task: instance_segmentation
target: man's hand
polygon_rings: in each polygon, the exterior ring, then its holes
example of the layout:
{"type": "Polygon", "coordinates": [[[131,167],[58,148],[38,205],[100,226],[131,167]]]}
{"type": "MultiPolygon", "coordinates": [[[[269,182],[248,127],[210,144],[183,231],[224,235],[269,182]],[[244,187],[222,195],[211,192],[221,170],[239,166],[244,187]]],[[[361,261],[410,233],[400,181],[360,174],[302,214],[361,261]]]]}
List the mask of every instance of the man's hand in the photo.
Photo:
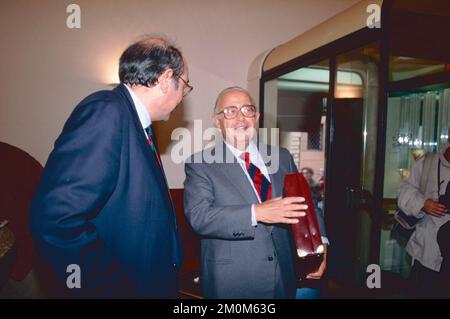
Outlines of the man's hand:
{"type": "Polygon", "coordinates": [[[326,270],[327,266],[327,255],[328,245],[324,244],[324,252],[323,259],[317,271],[313,273],[308,274],[306,277],[307,279],[311,279],[316,280],[321,279],[326,270]]]}
{"type": "Polygon", "coordinates": [[[443,204],[439,203],[437,199],[432,198],[425,200],[424,207],[421,209],[426,213],[436,217],[441,217],[446,215],[447,208],[443,204]]]}
{"type": "Polygon", "coordinates": [[[278,196],[277,198],[255,205],[255,213],[257,221],[269,224],[278,224],[276,223],[293,224],[298,223],[298,218],[306,215],[304,211],[309,207],[305,204],[301,204],[306,200],[302,197],[289,197],[283,198],[278,196]]]}

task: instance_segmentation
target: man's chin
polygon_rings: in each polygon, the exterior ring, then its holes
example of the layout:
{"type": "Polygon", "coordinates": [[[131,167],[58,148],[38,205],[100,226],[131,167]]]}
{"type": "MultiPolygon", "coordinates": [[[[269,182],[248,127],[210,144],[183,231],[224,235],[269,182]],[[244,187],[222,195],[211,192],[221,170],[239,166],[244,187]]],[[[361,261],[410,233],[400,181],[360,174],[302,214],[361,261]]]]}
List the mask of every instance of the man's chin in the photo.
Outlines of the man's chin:
{"type": "Polygon", "coordinates": [[[227,128],[225,132],[227,142],[239,149],[242,149],[247,147],[249,143],[249,142],[255,135],[255,133],[254,128],[227,128]]]}
{"type": "Polygon", "coordinates": [[[244,128],[228,128],[227,130],[227,134],[231,135],[230,136],[245,137],[251,137],[255,135],[255,128],[250,127],[246,127],[244,128]]]}
{"type": "Polygon", "coordinates": [[[242,150],[246,149],[249,143],[249,139],[248,137],[234,136],[228,136],[226,140],[227,140],[228,143],[232,145],[236,148],[242,150]]]}

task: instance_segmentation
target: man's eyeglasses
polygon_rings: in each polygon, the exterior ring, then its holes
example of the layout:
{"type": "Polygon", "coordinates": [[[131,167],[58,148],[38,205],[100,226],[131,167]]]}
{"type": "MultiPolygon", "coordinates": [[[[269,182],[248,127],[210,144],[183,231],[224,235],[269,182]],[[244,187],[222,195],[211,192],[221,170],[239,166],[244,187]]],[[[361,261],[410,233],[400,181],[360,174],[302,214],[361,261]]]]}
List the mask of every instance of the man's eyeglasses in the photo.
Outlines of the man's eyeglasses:
{"type": "Polygon", "coordinates": [[[251,118],[255,117],[256,113],[256,107],[253,105],[244,105],[239,108],[235,106],[231,106],[225,107],[221,112],[215,113],[218,115],[222,113],[223,113],[224,117],[229,120],[233,119],[237,117],[239,112],[240,112],[244,117],[251,118]]]}
{"type": "Polygon", "coordinates": [[[180,78],[181,80],[184,84],[183,93],[183,97],[184,97],[188,94],[193,90],[193,86],[192,86],[188,83],[189,82],[185,80],[180,76],[178,76],[179,80],[180,78]]]}

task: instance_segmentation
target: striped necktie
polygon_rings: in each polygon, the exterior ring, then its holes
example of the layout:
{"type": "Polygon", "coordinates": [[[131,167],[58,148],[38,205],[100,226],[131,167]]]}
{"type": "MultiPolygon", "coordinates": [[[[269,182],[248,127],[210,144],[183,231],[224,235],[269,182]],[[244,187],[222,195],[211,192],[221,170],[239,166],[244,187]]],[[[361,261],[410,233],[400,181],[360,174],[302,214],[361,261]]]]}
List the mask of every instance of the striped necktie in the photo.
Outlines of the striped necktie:
{"type": "Polygon", "coordinates": [[[173,223],[175,231],[171,233],[172,237],[172,242],[173,262],[175,267],[180,267],[183,256],[183,250],[182,245],[180,241],[181,239],[178,234],[178,228],[175,208],[171,192],[170,191],[167,180],[159,153],[157,149],[157,142],[156,137],[153,133],[152,125],[145,128],[147,135],[147,140],[149,145],[151,149],[154,153],[165,181],[168,196],[172,210],[173,223]]]}
{"type": "Polygon", "coordinates": [[[267,179],[261,172],[260,169],[250,162],[250,154],[247,152],[245,152],[244,155],[245,162],[247,171],[248,171],[249,175],[253,182],[255,188],[260,198],[261,202],[271,199],[272,195],[272,190],[271,183],[267,179]]]}
{"type": "Polygon", "coordinates": [[[156,157],[167,187],[168,193],[169,198],[173,206],[173,201],[172,196],[170,192],[167,180],[159,153],[157,149],[157,142],[154,134],[153,133],[152,125],[149,125],[145,130],[147,133],[147,140],[149,145],[151,149],[154,153],[156,157]]]}
{"type": "Polygon", "coordinates": [[[152,125],[149,125],[145,130],[147,133],[147,138],[148,144],[149,144],[151,149],[155,154],[157,158],[157,161],[160,167],[162,168],[162,162],[158,151],[155,137],[153,133],[152,125]]]}

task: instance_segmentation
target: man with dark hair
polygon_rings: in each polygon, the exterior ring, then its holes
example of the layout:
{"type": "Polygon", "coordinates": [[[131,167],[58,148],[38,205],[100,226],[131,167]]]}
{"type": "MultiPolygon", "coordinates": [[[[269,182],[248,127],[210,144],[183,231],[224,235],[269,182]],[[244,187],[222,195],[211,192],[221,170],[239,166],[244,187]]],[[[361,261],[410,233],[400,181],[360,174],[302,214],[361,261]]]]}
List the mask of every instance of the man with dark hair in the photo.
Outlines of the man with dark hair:
{"type": "Polygon", "coordinates": [[[119,297],[169,298],[176,296],[176,270],[181,261],[181,247],[176,228],[175,214],[163,168],[157,150],[151,124],[155,121],[168,119],[171,112],[192,89],[188,82],[188,68],[180,51],[162,38],[147,38],[128,47],[120,58],[119,72],[121,84],[111,91],[96,92],[83,100],[75,109],[67,121],[48,160],[32,205],[31,214],[31,226],[38,250],[49,266],[60,298],[69,296],[102,298],[119,297]]]}

